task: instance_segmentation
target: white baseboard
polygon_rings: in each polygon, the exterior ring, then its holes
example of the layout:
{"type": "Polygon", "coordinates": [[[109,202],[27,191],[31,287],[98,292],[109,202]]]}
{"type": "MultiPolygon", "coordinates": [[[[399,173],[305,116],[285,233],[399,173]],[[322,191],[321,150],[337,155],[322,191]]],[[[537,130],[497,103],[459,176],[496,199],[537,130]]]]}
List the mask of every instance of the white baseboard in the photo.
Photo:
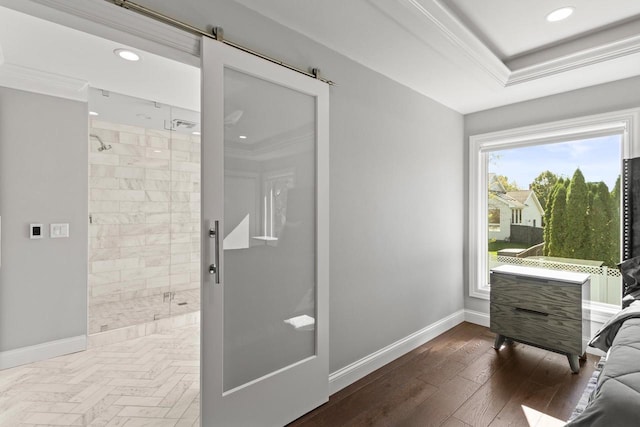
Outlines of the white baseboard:
{"type": "Polygon", "coordinates": [[[487,327],[491,326],[490,325],[490,319],[489,314],[481,312],[470,310],[464,309],[464,320],[468,322],[487,327]]]}
{"type": "Polygon", "coordinates": [[[26,347],[0,352],[0,369],[4,369],[39,361],[81,351],[86,350],[87,340],[87,335],[82,335],[73,337],[52,341],[26,347]]]}
{"type": "Polygon", "coordinates": [[[330,394],[333,394],[405,354],[414,349],[420,346],[464,321],[465,317],[464,310],[460,310],[414,333],[379,350],[330,374],[329,379],[330,394]]]}
{"type": "MultiPolygon", "coordinates": [[[[329,375],[329,382],[330,394],[333,394],[416,348],[420,346],[464,321],[487,327],[491,324],[489,314],[472,310],[460,310],[420,330],[338,370],[329,375]]],[[[600,355],[605,354],[597,349],[588,347],[587,352],[591,354],[600,355]]]]}

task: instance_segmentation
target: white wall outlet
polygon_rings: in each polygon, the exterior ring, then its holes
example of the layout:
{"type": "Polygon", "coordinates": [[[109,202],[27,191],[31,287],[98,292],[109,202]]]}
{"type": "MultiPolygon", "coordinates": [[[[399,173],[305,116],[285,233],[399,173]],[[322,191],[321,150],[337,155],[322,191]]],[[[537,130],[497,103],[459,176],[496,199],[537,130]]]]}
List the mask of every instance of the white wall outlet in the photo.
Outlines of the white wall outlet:
{"type": "Polygon", "coordinates": [[[30,229],[30,239],[39,239],[43,238],[43,224],[30,224],[29,231],[30,229]]]}
{"type": "Polygon", "coordinates": [[[68,238],[69,236],[69,224],[67,223],[60,223],[56,224],[50,224],[50,237],[53,238],[68,238]]]}

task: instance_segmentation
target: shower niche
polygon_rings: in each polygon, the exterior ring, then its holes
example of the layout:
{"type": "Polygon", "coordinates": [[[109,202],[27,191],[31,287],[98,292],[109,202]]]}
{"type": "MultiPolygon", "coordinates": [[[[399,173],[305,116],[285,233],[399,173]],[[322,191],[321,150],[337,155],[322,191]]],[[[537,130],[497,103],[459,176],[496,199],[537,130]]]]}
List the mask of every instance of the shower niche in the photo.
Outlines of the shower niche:
{"type": "Polygon", "coordinates": [[[197,323],[200,309],[200,158],[199,113],[98,89],[91,89],[89,99],[89,230],[88,329],[90,335],[119,330],[128,338],[156,332],[162,328],[197,323]]]}

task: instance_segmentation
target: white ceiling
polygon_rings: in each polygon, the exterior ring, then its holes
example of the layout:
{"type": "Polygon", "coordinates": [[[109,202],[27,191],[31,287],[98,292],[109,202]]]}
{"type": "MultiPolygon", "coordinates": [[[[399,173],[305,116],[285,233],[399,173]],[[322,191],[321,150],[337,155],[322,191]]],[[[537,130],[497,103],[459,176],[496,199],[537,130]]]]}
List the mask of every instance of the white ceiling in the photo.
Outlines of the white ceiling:
{"type": "Polygon", "coordinates": [[[538,0],[525,2],[509,0],[443,0],[443,4],[447,7],[481,40],[501,59],[506,59],[545,47],[564,42],[576,37],[604,30],[613,25],[623,23],[631,17],[640,18],[640,0],[584,0],[572,1],[538,0]],[[545,16],[562,6],[575,6],[574,14],[562,22],[546,22],[545,16]]]}
{"type": "MultiPolygon", "coordinates": [[[[545,21],[546,13],[569,4],[562,0],[514,1],[509,0],[234,0],[351,58],[358,62],[463,114],[634,76],[640,75],[640,0],[572,0],[570,4],[576,8],[576,13],[564,22],[551,24],[545,21]]],[[[92,86],[194,110],[199,107],[199,69],[147,53],[139,64],[124,63],[110,53],[121,44],[0,8],[0,41],[6,64],[15,64],[88,82],[92,86]]],[[[331,78],[331,64],[312,64],[321,68],[325,77],[331,78]]],[[[105,3],[101,0],[93,0],[87,3],[105,3]]]]}
{"type": "MultiPolygon", "coordinates": [[[[247,7],[303,34],[463,114],[634,76],[640,75],[640,0],[545,0],[527,1],[501,0],[315,0],[298,1],[283,0],[235,0],[247,7]],[[549,12],[567,5],[575,6],[576,11],[568,20],[552,24],[544,19],[549,12]]],[[[331,70],[318,64],[329,79],[331,70]]]]}
{"type": "Polygon", "coordinates": [[[129,95],[135,97],[192,110],[200,110],[200,69],[145,52],[141,52],[141,60],[137,62],[130,62],[122,60],[113,53],[115,49],[127,46],[6,8],[0,6],[0,46],[4,59],[0,71],[10,68],[25,75],[34,75],[36,71],[48,74],[53,80],[57,76],[74,82],[80,91],[83,84],[93,87],[129,95]]]}

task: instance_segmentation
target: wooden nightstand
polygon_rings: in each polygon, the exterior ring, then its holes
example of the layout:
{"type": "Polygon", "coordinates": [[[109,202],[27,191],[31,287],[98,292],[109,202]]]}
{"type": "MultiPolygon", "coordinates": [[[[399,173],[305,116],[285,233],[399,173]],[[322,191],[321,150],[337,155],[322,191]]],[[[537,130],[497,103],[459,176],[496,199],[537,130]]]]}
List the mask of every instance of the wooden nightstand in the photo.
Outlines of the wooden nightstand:
{"type": "Polygon", "coordinates": [[[578,358],[584,357],[590,336],[590,319],[588,305],[582,303],[590,299],[590,274],[511,265],[504,265],[492,269],[490,275],[491,290],[490,295],[490,329],[497,334],[494,347],[499,350],[506,338],[567,355],[572,372],[579,372],[578,358]]]}

